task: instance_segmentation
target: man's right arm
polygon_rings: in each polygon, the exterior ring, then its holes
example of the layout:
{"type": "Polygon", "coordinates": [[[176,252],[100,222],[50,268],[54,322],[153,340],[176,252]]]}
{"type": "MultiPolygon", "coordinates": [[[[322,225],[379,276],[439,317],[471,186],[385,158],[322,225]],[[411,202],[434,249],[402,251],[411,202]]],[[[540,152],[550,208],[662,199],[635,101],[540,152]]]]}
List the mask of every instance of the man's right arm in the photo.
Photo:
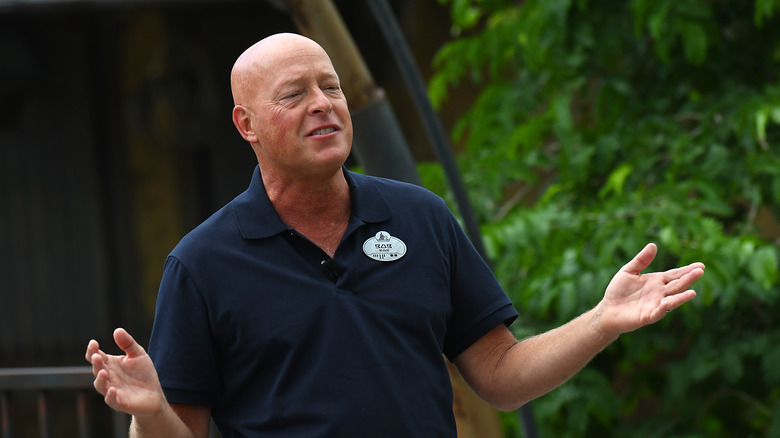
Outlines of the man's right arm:
{"type": "Polygon", "coordinates": [[[92,364],[93,373],[95,377],[94,386],[99,393],[103,395],[107,405],[115,410],[127,413],[133,416],[130,433],[133,438],[204,438],[208,436],[210,420],[210,408],[206,407],[182,404],[171,404],[167,402],[151,359],[143,348],[122,328],[114,331],[114,339],[117,345],[126,354],[115,356],[101,351],[96,340],[89,341],[86,353],[86,360],[92,364]]]}
{"type": "Polygon", "coordinates": [[[210,409],[207,407],[183,404],[166,403],[163,412],[156,416],[134,416],[130,429],[130,438],[144,438],[163,437],[167,438],[180,437],[190,437],[205,438],[209,435],[210,419],[210,409]]]}

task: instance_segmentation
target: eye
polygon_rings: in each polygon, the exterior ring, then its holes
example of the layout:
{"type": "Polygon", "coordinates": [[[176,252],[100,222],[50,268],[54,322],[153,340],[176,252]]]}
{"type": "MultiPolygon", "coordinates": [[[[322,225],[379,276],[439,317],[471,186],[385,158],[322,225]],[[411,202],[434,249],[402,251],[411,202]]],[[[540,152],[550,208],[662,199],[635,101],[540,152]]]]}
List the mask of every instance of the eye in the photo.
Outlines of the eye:
{"type": "Polygon", "coordinates": [[[302,94],[302,90],[294,90],[283,93],[282,92],[280,100],[285,101],[289,100],[293,100],[298,97],[302,94]]]}
{"type": "Polygon", "coordinates": [[[334,93],[338,93],[341,90],[339,85],[327,85],[323,87],[323,90],[326,91],[334,93]]]}

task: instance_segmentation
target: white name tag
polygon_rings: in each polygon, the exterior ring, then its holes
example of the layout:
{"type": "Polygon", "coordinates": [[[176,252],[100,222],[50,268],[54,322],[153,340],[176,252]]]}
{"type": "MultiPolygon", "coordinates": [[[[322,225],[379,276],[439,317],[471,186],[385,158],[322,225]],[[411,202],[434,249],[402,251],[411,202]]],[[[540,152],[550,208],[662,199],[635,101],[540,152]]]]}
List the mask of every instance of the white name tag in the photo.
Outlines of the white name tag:
{"type": "Polygon", "coordinates": [[[404,242],[398,238],[391,236],[387,231],[379,231],[376,235],[366,240],[363,245],[363,250],[366,255],[374,260],[386,262],[398,260],[406,254],[407,249],[404,242]]]}

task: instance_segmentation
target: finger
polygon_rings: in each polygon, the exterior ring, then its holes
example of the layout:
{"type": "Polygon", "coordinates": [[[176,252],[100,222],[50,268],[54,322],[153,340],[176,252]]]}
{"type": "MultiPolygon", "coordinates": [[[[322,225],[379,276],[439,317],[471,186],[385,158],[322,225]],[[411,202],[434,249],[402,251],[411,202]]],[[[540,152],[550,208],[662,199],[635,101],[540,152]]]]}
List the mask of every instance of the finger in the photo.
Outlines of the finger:
{"type": "Polygon", "coordinates": [[[693,290],[688,290],[683,293],[661,299],[659,306],[652,311],[651,319],[655,322],[659,321],[665,317],[672,311],[676,309],[686,302],[694,298],[696,294],[693,290]]]}
{"type": "Polygon", "coordinates": [[[698,269],[703,273],[705,266],[702,262],[696,262],[690,264],[686,266],[676,268],[663,272],[662,276],[665,282],[669,283],[682,277],[698,269]]]}
{"type": "Polygon", "coordinates": [[[93,339],[88,342],[88,344],[85,355],[85,359],[89,362],[91,363],[92,356],[99,350],[99,345],[97,341],[93,339]]]}
{"type": "Polygon", "coordinates": [[[92,364],[92,372],[97,379],[99,371],[107,369],[109,359],[107,355],[101,351],[98,350],[96,353],[94,353],[90,359],[90,363],[92,364]]]}
{"type": "Polygon", "coordinates": [[[661,301],[658,310],[666,313],[676,309],[687,302],[695,298],[696,294],[694,290],[689,289],[683,292],[665,297],[661,301]]]}
{"type": "Polygon", "coordinates": [[[657,253],[657,246],[653,243],[648,243],[633,259],[624,266],[622,270],[632,274],[640,274],[642,270],[648,267],[655,257],[657,253]]]}
{"type": "Polygon", "coordinates": [[[110,388],[109,381],[109,375],[107,370],[103,369],[96,373],[96,377],[93,383],[93,385],[97,392],[105,396],[110,388]]]}
{"type": "MultiPolygon", "coordinates": [[[[690,271],[686,272],[677,278],[673,279],[666,284],[665,293],[668,296],[676,294],[687,289],[701,277],[704,272],[701,267],[695,266],[690,271]]],[[[680,268],[681,269],[689,269],[690,267],[680,268]]]]}
{"type": "Polygon", "coordinates": [[[144,355],[145,351],[134,339],[127,331],[122,328],[117,328],[114,332],[114,339],[118,347],[127,354],[128,357],[135,357],[144,355]]]}
{"type": "Polygon", "coordinates": [[[104,394],[104,400],[106,404],[110,407],[115,410],[119,410],[119,402],[116,388],[112,387],[109,387],[104,394]]]}
{"type": "Polygon", "coordinates": [[[119,390],[116,387],[112,386],[107,389],[104,398],[104,400],[107,405],[113,409],[120,412],[130,413],[126,404],[126,402],[121,395],[119,390]]]}

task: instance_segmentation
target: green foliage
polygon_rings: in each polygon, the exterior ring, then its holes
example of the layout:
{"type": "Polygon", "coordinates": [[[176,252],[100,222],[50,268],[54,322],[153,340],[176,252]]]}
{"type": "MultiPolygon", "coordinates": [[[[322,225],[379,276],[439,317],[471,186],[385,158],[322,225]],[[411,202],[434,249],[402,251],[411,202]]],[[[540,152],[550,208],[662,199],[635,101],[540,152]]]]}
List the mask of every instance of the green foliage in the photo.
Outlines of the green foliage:
{"type": "MultiPolygon", "coordinates": [[[[780,0],[637,0],[622,2],[576,0],[440,0],[451,7],[454,39],[440,50],[434,62],[437,73],[428,86],[432,101],[440,107],[453,87],[478,85],[482,92],[454,129],[453,139],[463,146],[459,161],[496,273],[522,315],[513,328],[520,337],[555,327],[597,304],[610,277],[648,241],[657,241],[660,251],[650,270],[663,270],[694,261],[704,261],[708,271],[696,286],[698,298],[655,325],[623,336],[569,382],[533,403],[542,436],[659,437],[779,436],[780,430],[780,280],[777,246],[755,222],[761,211],[780,217],[780,0]]],[[[428,185],[449,200],[440,170],[429,164],[420,172],[428,185]]],[[[520,434],[515,424],[507,433],[520,434]]]]}

